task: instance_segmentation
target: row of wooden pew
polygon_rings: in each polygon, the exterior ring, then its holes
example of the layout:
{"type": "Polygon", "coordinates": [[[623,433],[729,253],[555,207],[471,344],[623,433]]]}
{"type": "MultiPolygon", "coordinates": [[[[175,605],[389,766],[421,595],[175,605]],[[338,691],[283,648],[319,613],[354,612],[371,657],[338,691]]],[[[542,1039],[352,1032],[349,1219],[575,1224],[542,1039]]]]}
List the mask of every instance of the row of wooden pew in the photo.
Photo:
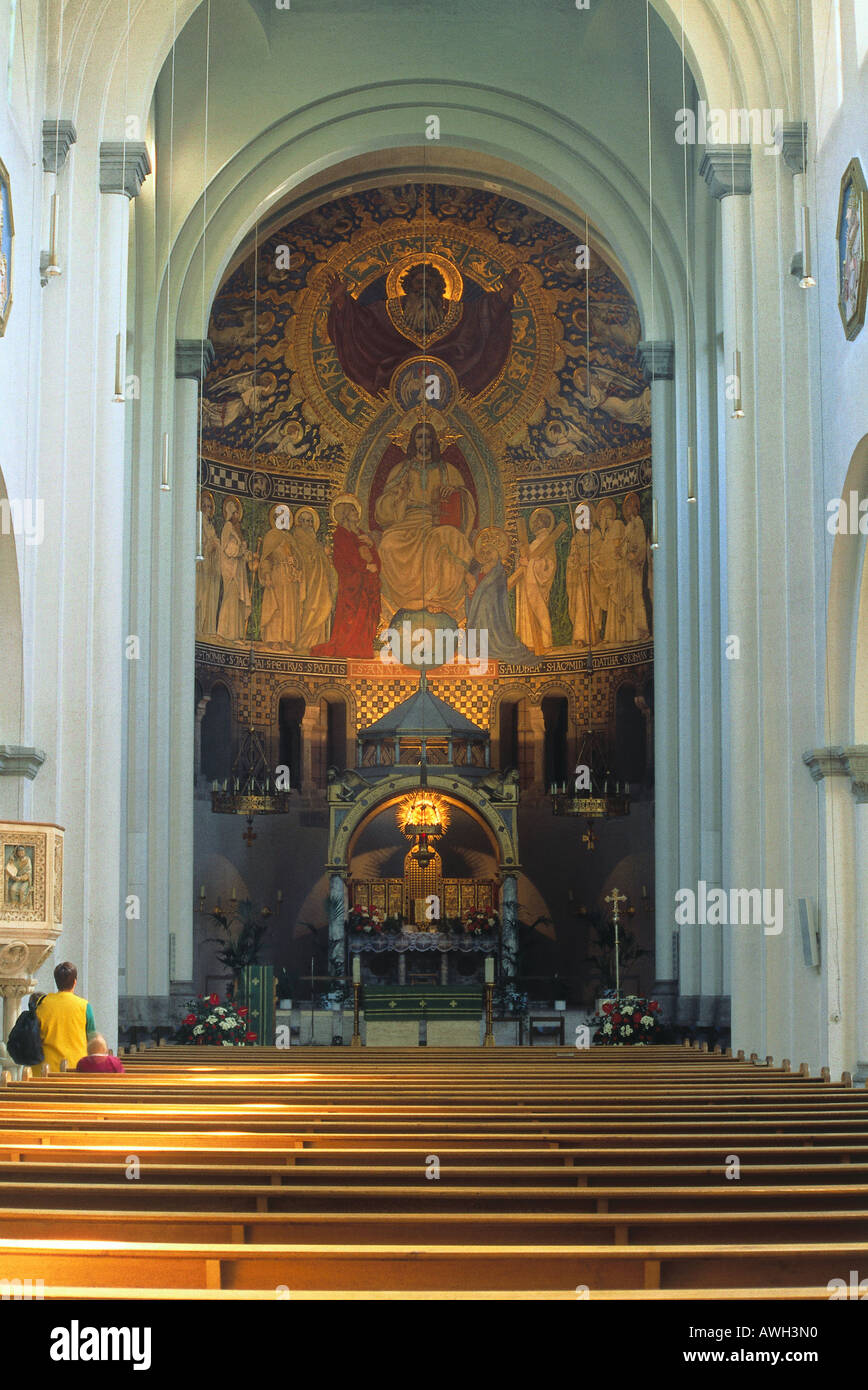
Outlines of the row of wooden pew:
{"type": "Polygon", "coordinates": [[[56,1075],[0,1086],[0,1280],[42,1280],[46,1297],[379,1298],[829,1298],[828,1282],[868,1268],[868,1091],[797,1072],[691,1048],[636,1049],[361,1049],[155,1049],[126,1057],[123,1076],[56,1075]]]}

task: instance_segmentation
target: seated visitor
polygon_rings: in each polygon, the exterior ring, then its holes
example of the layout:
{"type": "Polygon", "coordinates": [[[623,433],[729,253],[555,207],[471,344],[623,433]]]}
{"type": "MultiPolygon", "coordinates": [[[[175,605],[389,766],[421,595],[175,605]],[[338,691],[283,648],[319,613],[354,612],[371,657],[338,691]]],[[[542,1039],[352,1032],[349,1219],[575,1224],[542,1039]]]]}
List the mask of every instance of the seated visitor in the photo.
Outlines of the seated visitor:
{"type": "Polygon", "coordinates": [[[96,1033],[88,1042],[88,1055],[81,1058],[77,1063],[76,1070],[80,1072],[119,1073],[124,1072],[124,1067],[118,1058],[108,1053],[107,1045],[104,1038],[96,1033]]]}

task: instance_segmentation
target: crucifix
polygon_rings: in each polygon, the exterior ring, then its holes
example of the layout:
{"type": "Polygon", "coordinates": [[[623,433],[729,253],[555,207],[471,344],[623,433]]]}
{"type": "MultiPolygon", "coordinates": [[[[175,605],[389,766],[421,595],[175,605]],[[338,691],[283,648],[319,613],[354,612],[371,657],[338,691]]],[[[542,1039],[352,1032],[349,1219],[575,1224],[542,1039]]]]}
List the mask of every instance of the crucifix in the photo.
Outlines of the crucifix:
{"type": "Polygon", "coordinates": [[[589,820],[586,828],[581,837],[587,849],[591,852],[595,847],[596,843],[596,839],[593,828],[593,823],[589,820]]]}
{"type": "Polygon", "coordinates": [[[253,840],[257,839],[257,834],[252,830],[253,822],[253,818],[249,816],[247,818],[247,828],[242,837],[243,840],[247,843],[247,847],[251,849],[253,840]]]}
{"type": "Polygon", "coordinates": [[[606,897],[605,901],[612,904],[612,920],[614,928],[615,954],[615,981],[616,997],[620,997],[619,937],[619,906],[621,902],[627,902],[627,896],[621,894],[617,888],[613,888],[612,892],[606,897]]]}

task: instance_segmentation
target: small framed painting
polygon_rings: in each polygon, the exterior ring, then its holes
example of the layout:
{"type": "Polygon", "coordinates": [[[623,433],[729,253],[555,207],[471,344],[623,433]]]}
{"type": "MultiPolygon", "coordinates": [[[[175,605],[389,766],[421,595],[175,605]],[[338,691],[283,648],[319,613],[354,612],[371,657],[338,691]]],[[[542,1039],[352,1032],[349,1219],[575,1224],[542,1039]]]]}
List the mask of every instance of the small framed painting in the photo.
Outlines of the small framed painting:
{"type": "Polygon", "coordinates": [[[14,228],[10,182],[8,172],[4,163],[0,159],[0,337],[5,333],[12,302],[13,252],[14,228]]]}
{"type": "Polygon", "coordinates": [[[858,158],[854,158],[847,167],[841,182],[837,230],[838,286],[838,302],[845,333],[848,340],[854,339],[864,326],[868,288],[868,187],[858,158]]]}

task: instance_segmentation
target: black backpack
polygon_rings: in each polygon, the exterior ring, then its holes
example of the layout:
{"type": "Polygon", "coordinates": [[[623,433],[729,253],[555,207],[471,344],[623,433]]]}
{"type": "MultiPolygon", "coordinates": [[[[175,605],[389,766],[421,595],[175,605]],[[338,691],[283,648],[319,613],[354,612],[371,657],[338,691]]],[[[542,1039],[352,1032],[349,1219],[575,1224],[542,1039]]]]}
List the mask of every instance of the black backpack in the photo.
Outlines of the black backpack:
{"type": "Polygon", "coordinates": [[[19,1016],[10,1033],[7,1042],[7,1049],[14,1062],[21,1066],[36,1066],[43,1063],[44,1055],[39,1022],[35,1008],[29,1008],[19,1016]]]}

